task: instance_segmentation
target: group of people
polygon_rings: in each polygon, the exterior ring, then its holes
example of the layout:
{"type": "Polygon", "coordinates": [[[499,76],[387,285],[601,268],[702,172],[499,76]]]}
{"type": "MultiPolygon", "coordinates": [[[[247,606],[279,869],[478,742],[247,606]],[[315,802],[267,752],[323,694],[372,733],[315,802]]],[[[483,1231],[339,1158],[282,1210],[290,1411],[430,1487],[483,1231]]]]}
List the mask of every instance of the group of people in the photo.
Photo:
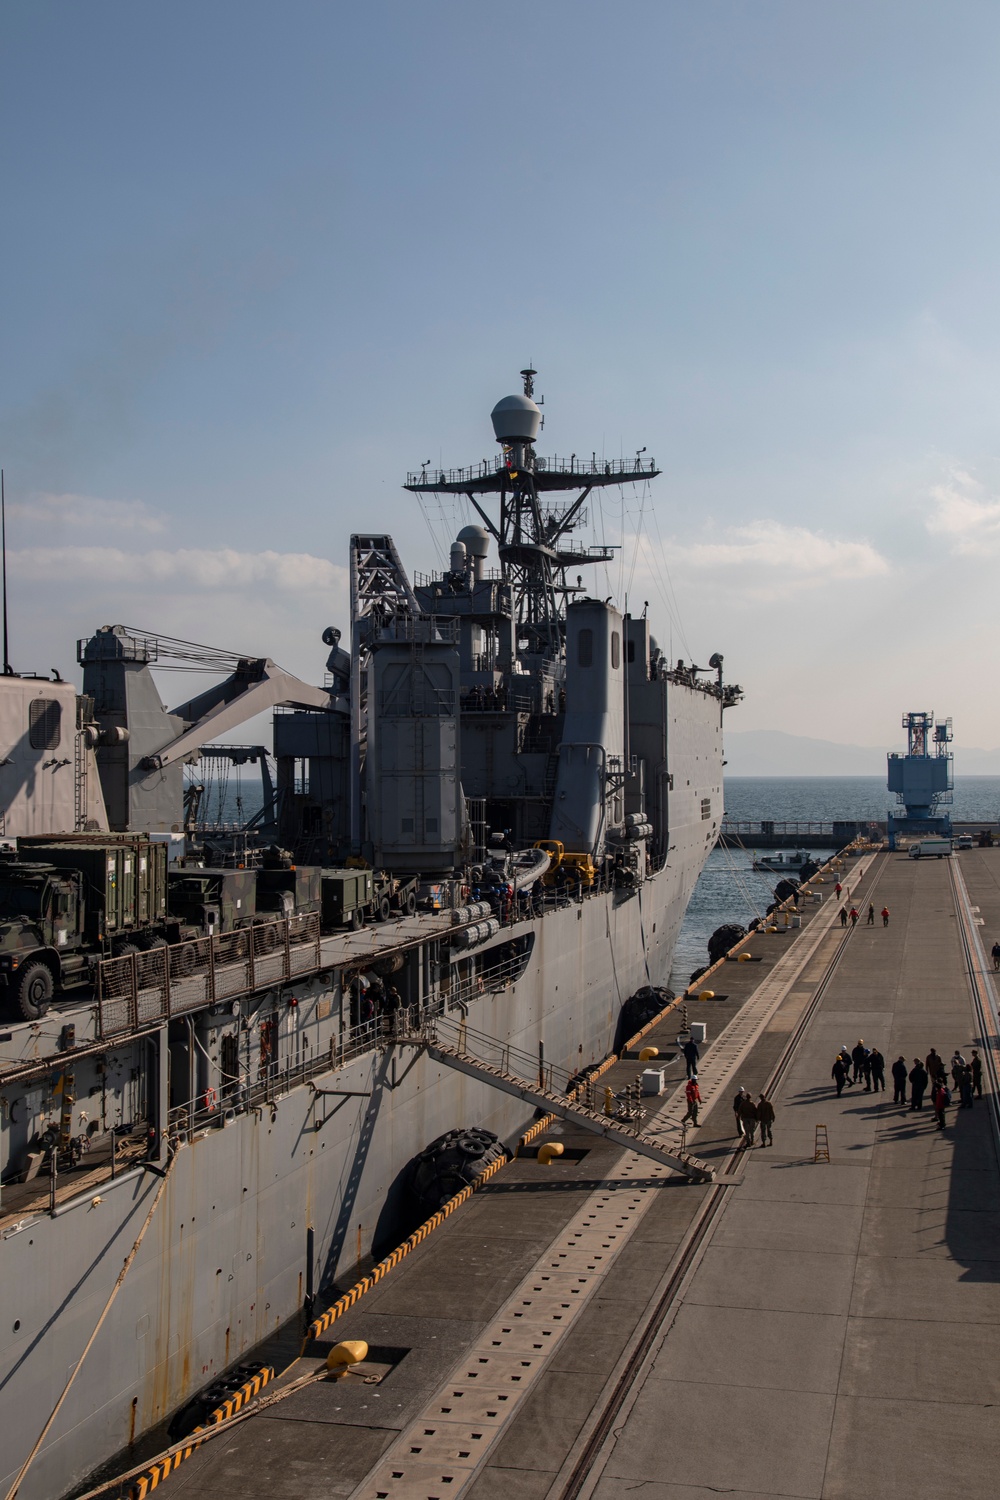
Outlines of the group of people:
{"type": "Polygon", "coordinates": [[[857,1045],[849,1051],[845,1044],[839,1051],[834,1062],[831,1075],[835,1081],[838,1098],[842,1095],[844,1087],[863,1081],[865,1091],[885,1091],[885,1059],[877,1047],[868,1049],[862,1039],[858,1039],[857,1045]]]}
{"type": "Polygon", "coordinates": [[[892,1066],[894,1082],[894,1103],[906,1105],[906,1085],[910,1085],[909,1111],[919,1111],[923,1109],[924,1096],[930,1087],[931,1103],[939,1130],[945,1128],[945,1111],[953,1100],[953,1091],[948,1085],[948,1074],[950,1070],[954,1092],[960,1099],[960,1108],[973,1108],[975,1096],[982,1097],[983,1064],[977,1048],[972,1050],[968,1061],[958,1048],[953,1055],[948,1069],[933,1047],[924,1059],[916,1058],[909,1070],[902,1054],[892,1066]]]}
{"type": "MultiPolygon", "coordinates": [[[[860,917],[857,907],[852,905],[849,910],[845,903],[840,909],[839,914],[842,927],[846,928],[849,920],[852,927],[856,926],[860,917]]],[[[875,910],[874,903],[870,901],[867,910],[867,925],[875,925],[875,910]]],[[[883,906],[880,913],[883,927],[888,927],[890,914],[887,906],[883,906]]],[[[840,886],[835,889],[839,894],[840,886]]]]}
{"type": "Polygon", "coordinates": [[[760,1132],[760,1143],[761,1147],[773,1145],[772,1129],[775,1118],[775,1112],[773,1104],[764,1093],[759,1093],[756,1103],[748,1091],[740,1085],[733,1100],[733,1108],[736,1124],[736,1132],[746,1146],[753,1146],[758,1127],[760,1132]]]}
{"type": "MultiPolygon", "coordinates": [[[[775,1117],[774,1106],[764,1093],[759,1094],[756,1103],[747,1090],[741,1086],[733,1099],[733,1107],[736,1120],[737,1134],[747,1146],[755,1145],[756,1132],[759,1126],[761,1146],[773,1146],[772,1128],[775,1117]]],[[[681,1049],[685,1059],[687,1076],[685,1091],[687,1110],[682,1120],[682,1125],[689,1121],[697,1127],[699,1108],[702,1102],[698,1080],[697,1067],[700,1055],[698,1045],[693,1039],[689,1039],[681,1049]]]]}
{"type": "MultiPolygon", "coordinates": [[[[945,1129],[945,1111],[954,1098],[948,1083],[949,1067],[932,1047],[925,1059],[915,1058],[911,1068],[901,1054],[890,1068],[894,1084],[894,1104],[907,1105],[907,1085],[910,1091],[909,1111],[921,1111],[928,1088],[939,1129],[945,1129]]],[[[877,1047],[869,1048],[860,1037],[852,1050],[843,1046],[837,1054],[831,1072],[839,1098],[846,1088],[863,1081],[865,1092],[885,1091],[885,1059],[877,1047]]],[[[982,1097],[983,1064],[977,1048],[972,1050],[968,1062],[957,1048],[949,1064],[954,1093],[960,1097],[960,1108],[973,1108],[975,1096],[982,1097]]]]}

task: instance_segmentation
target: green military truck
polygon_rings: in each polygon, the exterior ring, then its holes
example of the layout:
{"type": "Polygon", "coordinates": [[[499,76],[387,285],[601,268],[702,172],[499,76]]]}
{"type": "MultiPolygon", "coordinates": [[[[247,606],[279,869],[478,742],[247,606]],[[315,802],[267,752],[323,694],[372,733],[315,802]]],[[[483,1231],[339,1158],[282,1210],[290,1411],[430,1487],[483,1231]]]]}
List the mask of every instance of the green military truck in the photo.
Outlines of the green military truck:
{"type": "Polygon", "coordinates": [[[0,984],[14,1009],[33,1021],[44,1015],[54,994],[91,981],[95,961],[103,955],[128,953],[162,939],[167,917],[167,847],[145,835],[77,835],[54,839],[35,836],[19,839],[17,852],[0,858],[0,984]]]}
{"type": "Polygon", "coordinates": [[[357,930],[365,925],[366,920],[386,921],[393,915],[413,915],[417,905],[418,878],[402,881],[382,872],[362,868],[322,869],[322,925],[325,929],[345,925],[357,930]]]}

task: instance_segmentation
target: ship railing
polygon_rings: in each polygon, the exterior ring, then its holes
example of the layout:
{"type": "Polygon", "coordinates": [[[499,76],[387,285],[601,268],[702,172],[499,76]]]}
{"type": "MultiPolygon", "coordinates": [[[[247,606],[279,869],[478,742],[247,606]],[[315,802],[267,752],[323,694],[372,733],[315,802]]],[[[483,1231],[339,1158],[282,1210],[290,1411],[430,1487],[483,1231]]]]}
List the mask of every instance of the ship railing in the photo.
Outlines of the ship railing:
{"type": "Polygon", "coordinates": [[[319,913],[305,913],[224,933],[99,961],[96,987],[99,1034],[103,1039],[270,986],[284,983],[322,968],[319,913]]]}
{"type": "MultiPolygon", "coordinates": [[[[549,472],[578,475],[582,477],[615,475],[625,478],[642,475],[657,475],[655,460],[636,456],[610,460],[592,454],[590,461],[573,454],[569,458],[556,456],[547,457],[539,456],[535,459],[535,468],[540,473],[549,472]]],[[[429,468],[407,472],[406,487],[432,488],[436,485],[460,485],[490,478],[507,468],[506,458],[500,457],[481,461],[477,464],[462,468],[429,468]]]]}
{"type": "Polygon", "coordinates": [[[385,1048],[397,1039],[414,1034],[419,1028],[419,1011],[417,1006],[404,1006],[392,1015],[385,1013],[357,1023],[331,1037],[328,1048],[306,1057],[271,1058],[261,1063],[254,1074],[242,1072],[230,1080],[223,1078],[221,1089],[205,1088],[189,1101],[172,1107],[168,1113],[168,1128],[172,1142],[189,1141],[212,1130],[225,1128],[236,1116],[269,1108],[294,1089],[321,1076],[337,1072],[357,1058],[385,1048]]]}
{"type": "Polygon", "coordinates": [[[427,1040],[439,1042],[462,1054],[510,1076],[531,1080],[537,1079],[542,1087],[556,1093],[569,1094],[576,1077],[566,1069],[546,1060],[542,1042],[535,1054],[469,1026],[466,1020],[438,1015],[428,1015],[423,1021],[422,1034],[427,1040]]]}

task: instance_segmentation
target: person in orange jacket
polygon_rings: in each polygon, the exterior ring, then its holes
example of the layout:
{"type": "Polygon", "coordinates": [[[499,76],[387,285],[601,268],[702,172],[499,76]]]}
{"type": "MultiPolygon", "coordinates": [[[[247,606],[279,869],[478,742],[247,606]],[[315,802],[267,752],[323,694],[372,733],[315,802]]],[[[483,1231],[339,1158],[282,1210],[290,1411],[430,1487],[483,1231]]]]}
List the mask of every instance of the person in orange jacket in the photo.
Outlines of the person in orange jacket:
{"type": "Polygon", "coordinates": [[[698,1083],[697,1074],[693,1074],[687,1081],[685,1095],[687,1102],[687,1111],[683,1118],[681,1124],[685,1123],[690,1119],[694,1126],[698,1126],[698,1110],[702,1100],[698,1083]]]}

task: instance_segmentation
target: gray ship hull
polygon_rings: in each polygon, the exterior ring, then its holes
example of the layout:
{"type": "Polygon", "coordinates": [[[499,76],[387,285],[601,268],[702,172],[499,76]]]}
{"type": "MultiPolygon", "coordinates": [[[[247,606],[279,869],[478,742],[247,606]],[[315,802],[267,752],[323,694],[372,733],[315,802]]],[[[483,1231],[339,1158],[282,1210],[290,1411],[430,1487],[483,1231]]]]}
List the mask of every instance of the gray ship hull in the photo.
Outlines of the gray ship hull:
{"type": "MultiPolygon", "coordinates": [[[[307,1297],[392,1240],[400,1176],[417,1151],[454,1126],[481,1124],[509,1141],[529,1122],[524,1104],[402,1047],[363,1054],[336,1071],[312,1076],[315,1087],[358,1091],[371,1097],[323,1098],[306,1082],[281,1095],[272,1107],[243,1112],[179,1149],[138,1256],[45,1444],[18,1492],[27,1500],[52,1500],[166,1417],[212,1378],[301,1311],[307,1297]]],[[[544,1042],[546,1060],[574,1073],[610,1051],[621,1005],[637,988],[666,982],[681,920],[721,819],[721,735],[717,702],[698,692],[677,691],[672,725],[671,849],[666,865],[628,896],[612,891],[568,903],[502,934],[535,938],[524,973],[503,990],[472,997],[468,1025],[533,1057],[544,1042]]],[[[160,1184],[160,1177],[140,1169],[77,1199],[4,1229],[0,1468],[9,1486],[79,1359],[160,1184]]],[[[336,1000],[335,991],[318,981],[302,986],[294,1025],[307,1027],[310,1010],[336,1000]]]]}

